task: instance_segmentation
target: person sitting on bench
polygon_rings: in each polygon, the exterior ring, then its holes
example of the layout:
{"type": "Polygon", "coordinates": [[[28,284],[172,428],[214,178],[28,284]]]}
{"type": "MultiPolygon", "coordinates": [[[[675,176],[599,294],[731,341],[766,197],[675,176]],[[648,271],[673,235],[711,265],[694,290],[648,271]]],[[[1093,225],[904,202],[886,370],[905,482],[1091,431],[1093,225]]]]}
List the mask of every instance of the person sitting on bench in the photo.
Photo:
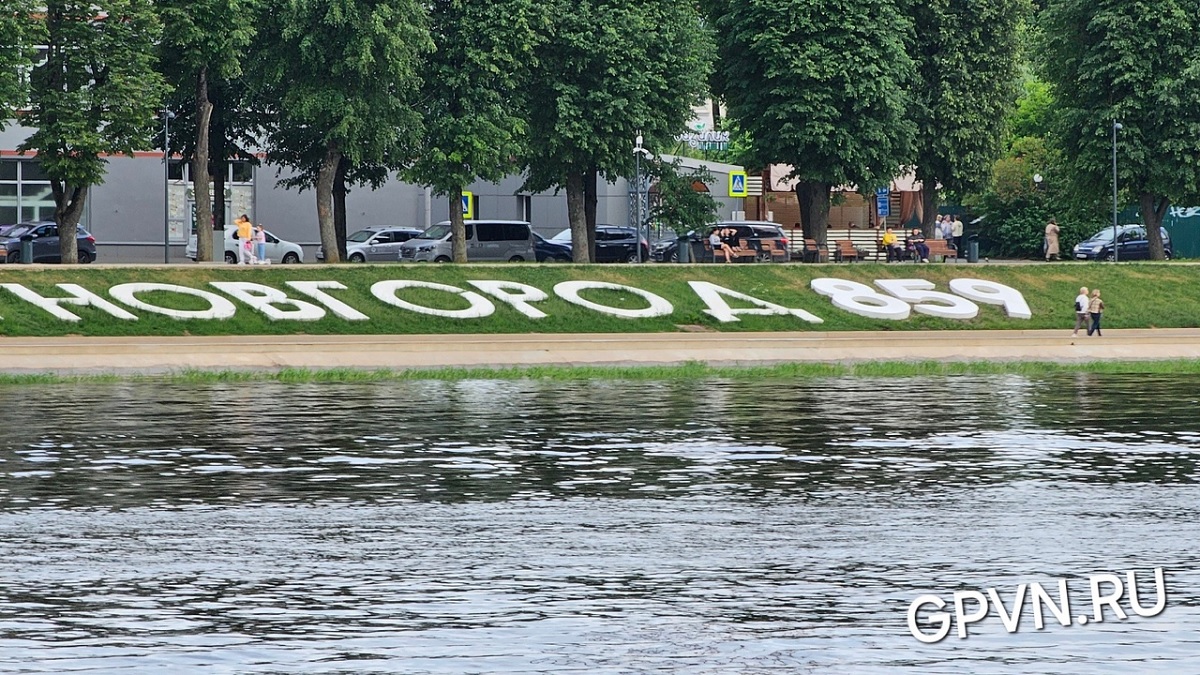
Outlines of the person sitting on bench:
{"type": "Polygon", "coordinates": [[[914,228],[908,240],[908,249],[913,252],[918,261],[928,263],[929,261],[929,248],[923,235],[920,229],[914,228]]]}
{"type": "Polygon", "coordinates": [[[886,254],[886,261],[890,263],[894,260],[897,262],[903,261],[903,251],[899,243],[898,238],[891,228],[887,227],[881,239],[881,244],[886,254]]]}
{"type": "Polygon", "coordinates": [[[731,263],[732,248],[722,240],[722,234],[726,231],[723,229],[714,229],[709,237],[709,242],[713,252],[713,261],[716,262],[717,251],[721,251],[724,254],[726,263],[731,263]]]}

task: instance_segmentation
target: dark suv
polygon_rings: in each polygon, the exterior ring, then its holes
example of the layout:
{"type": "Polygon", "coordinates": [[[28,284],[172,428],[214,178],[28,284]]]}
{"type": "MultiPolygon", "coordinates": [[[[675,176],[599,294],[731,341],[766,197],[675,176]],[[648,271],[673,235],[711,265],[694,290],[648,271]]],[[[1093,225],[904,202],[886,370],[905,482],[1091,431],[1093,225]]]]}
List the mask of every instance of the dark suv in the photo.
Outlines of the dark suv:
{"type": "MultiPolygon", "coordinates": [[[[639,237],[635,229],[631,227],[600,224],[596,228],[596,257],[595,262],[639,262],[638,250],[639,242],[642,250],[642,260],[650,260],[650,252],[648,244],[644,237],[639,237]]],[[[571,232],[569,228],[560,232],[551,239],[552,243],[571,245],[571,232]]]]}
{"type": "MultiPolygon", "coordinates": [[[[61,263],[60,243],[57,225],[53,220],[20,224],[4,233],[0,243],[4,248],[0,253],[0,262],[9,263],[21,263],[22,238],[30,237],[32,245],[33,263],[61,263]]],[[[96,258],[96,249],[95,238],[81,227],[77,227],[77,236],[78,262],[84,264],[93,262],[96,258]]]]}
{"type": "MultiPolygon", "coordinates": [[[[698,232],[694,231],[688,233],[687,238],[691,243],[692,260],[699,262],[708,260],[704,245],[712,231],[718,229],[733,229],[737,239],[756,251],[754,262],[789,262],[788,240],[781,227],[777,224],[765,221],[722,221],[714,224],[698,232]]],[[[661,241],[654,251],[654,260],[661,262],[678,262],[679,258],[677,240],[670,239],[661,241]]]]}

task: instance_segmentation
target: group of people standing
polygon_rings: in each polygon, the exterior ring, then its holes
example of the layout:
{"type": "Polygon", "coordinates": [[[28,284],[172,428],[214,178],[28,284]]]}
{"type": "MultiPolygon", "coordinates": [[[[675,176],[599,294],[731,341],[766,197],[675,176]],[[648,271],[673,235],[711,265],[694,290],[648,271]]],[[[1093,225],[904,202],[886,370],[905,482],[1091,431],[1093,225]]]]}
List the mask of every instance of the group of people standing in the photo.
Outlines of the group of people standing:
{"type": "Polygon", "coordinates": [[[956,255],[961,253],[964,224],[958,216],[942,215],[938,219],[935,225],[935,230],[939,237],[945,240],[948,246],[952,248],[956,251],[956,255]]]}
{"type": "Polygon", "coordinates": [[[1076,322],[1072,337],[1077,337],[1080,327],[1087,327],[1087,336],[1094,335],[1101,336],[1101,320],[1104,309],[1104,303],[1101,298],[1100,289],[1093,289],[1089,298],[1088,287],[1081,287],[1075,301],[1074,307],[1076,316],[1076,322]]]}
{"type": "Polygon", "coordinates": [[[246,214],[242,214],[234,222],[236,229],[238,242],[238,264],[268,264],[269,260],[266,254],[266,233],[262,225],[253,225],[246,214]]]}

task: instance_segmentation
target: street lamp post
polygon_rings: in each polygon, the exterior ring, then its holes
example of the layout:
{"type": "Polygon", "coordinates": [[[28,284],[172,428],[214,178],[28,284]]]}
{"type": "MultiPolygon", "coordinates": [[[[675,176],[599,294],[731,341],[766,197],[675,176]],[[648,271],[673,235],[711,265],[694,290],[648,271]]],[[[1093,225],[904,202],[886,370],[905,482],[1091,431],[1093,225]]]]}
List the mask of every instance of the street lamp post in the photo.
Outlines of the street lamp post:
{"type": "Polygon", "coordinates": [[[169,264],[170,260],[169,191],[169,121],[175,117],[175,113],[168,109],[163,108],[162,112],[164,123],[164,144],[163,153],[164,175],[164,263],[169,264]]]}
{"type": "Polygon", "coordinates": [[[1121,124],[1114,120],[1112,124],[1112,200],[1113,222],[1113,258],[1114,262],[1119,262],[1118,231],[1118,203],[1117,180],[1117,132],[1123,128],[1121,124]]]}
{"type": "MultiPolygon", "coordinates": [[[[643,137],[640,133],[636,136],[634,149],[635,159],[635,228],[637,236],[635,244],[639,262],[647,262],[644,258],[641,243],[644,222],[643,203],[644,182],[641,171],[641,160],[644,155],[648,161],[653,159],[653,154],[643,147],[643,137]]],[[[649,226],[646,222],[645,238],[648,245],[649,239],[649,226]]]]}

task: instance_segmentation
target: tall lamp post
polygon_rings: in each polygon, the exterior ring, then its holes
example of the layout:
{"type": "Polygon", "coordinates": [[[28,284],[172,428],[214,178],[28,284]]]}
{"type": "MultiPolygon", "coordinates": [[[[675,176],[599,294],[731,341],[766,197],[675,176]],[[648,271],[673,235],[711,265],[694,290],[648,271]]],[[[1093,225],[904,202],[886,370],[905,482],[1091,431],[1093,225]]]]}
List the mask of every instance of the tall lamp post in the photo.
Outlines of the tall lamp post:
{"type": "Polygon", "coordinates": [[[1117,132],[1123,128],[1121,124],[1114,120],[1112,124],[1112,181],[1113,201],[1112,205],[1113,217],[1113,258],[1114,262],[1119,262],[1118,229],[1118,203],[1117,180],[1117,132]]]}
{"type": "Polygon", "coordinates": [[[164,142],[163,153],[164,175],[164,264],[169,264],[170,260],[169,191],[169,121],[175,117],[175,113],[165,107],[162,111],[164,123],[164,142]]]}
{"type": "MultiPolygon", "coordinates": [[[[642,210],[643,202],[644,183],[641,171],[641,160],[643,156],[649,161],[653,159],[653,154],[643,147],[643,137],[640,133],[636,136],[634,149],[635,159],[635,227],[638,240],[635,244],[639,262],[645,262],[641,242],[645,217],[642,210]]],[[[649,232],[648,223],[646,223],[646,241],[649,242],[649,232]]]]}

